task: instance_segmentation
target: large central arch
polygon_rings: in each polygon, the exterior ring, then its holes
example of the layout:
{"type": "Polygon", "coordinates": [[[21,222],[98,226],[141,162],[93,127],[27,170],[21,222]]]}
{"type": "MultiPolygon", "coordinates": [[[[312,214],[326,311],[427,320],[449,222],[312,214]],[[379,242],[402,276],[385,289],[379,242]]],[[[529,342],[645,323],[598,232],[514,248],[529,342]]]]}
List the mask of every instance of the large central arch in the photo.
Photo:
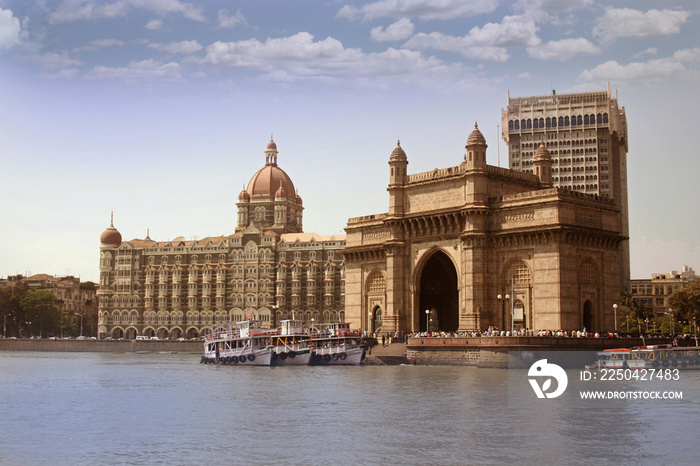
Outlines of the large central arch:
{"type": "Polygon", "coordinates": [[[459,323],[458,277],[454,264],[448,256],[441,251],[436,251],[428,259],[418,277],[419,303],[418,313],[420,331],[457,331],[459,323]],[[430,313],[426,314],[427,309],[430,313]]]}

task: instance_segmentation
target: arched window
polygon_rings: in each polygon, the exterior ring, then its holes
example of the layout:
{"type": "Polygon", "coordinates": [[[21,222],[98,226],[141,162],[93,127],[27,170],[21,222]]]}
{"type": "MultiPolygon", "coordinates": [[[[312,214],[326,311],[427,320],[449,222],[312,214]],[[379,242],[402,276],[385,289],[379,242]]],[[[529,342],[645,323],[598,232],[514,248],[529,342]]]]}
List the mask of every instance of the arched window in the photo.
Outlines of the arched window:
{"type": "Polygon", "coordinates": [[[564,119],[563,117],[559,117],[558,127],[559,126],[564,126],[564,119]]]}
{"type": "Polygon", "coordinates": [[[520,124],[519,120],[515,120],[514,123],[514,128],[515,130],[519,130],[520,128],[520,124]]]}
{"type": "Polygon", "coordinates": [[[533,125],[534,129],[538,129],[539,127],[539,121],[538,119],[534,119],[534,121],[533,125]]]}
{"type": "Polygon", "coordinates": [[[565,117],[564,118],[564,126],[568,126],[570,125],[569,122],[570,124],[569,117],[567,116],[565,117]]]}
{"type": "Polygon", "coordinates": [[[511,120],[509,121],[509,125],[508,127],[509,131],[515,130],[514,129],[514,124],[513,120],[511,120]]]}
{"type": "Polygon", "coordinates": [[[524,119],[522,119],[521,122],[521,129],[526,129],[527,127],[527,121],[524,119]]]}
{"type": "Polygon", "coordinates": [[[608,115],[609,114],[605,113],[603,115],[603,122],[604,124],[608,123],[608,115]]]}
{"type": "Polygon", "coordinates": [[[552,119],[549,117],[547,117],[546,120],[546,127],[549,128],[551,127],[552,119]]]}
{"type": "Polygon", "coordinates": [[[533,120],[529,119],[527,121],[527,129],[532,129],[532,121],[533,120]]]}
{"type": "Polygon", "coordinates": [[[589,125],[590,123],[589,116],[587,113],[584,117],[584,125],[589,125]]]}
{"type": "Polygon", "coordinates": [[[539,126],[540,128],[544,128],[545,122],[544,123],[544,118],[540,118],[539,121],[539,126]]]}

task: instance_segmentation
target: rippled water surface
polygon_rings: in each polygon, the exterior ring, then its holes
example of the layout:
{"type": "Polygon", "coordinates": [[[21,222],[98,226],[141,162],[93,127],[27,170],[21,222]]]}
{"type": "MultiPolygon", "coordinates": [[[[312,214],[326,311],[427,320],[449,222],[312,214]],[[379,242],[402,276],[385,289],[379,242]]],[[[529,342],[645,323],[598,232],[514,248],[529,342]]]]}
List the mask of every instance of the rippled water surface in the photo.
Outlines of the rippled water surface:
{"type": "Polygon", "coordinates": [[[71,464],[270,464],[275,462],[291,464],[426,464],[475,464],[512,462],[550,464],[593,462],[662,464],[672,462],[693,463],[700,452],[698,430],[700,371],[693,371],[695,390],[687,390],[681,403],[620,403],[616,409],[586,410],[555,403],[524,409],[508,408],[507,371],[459,367],[392,366],[328,367],[246,367],[201,365],[198,355],[174,354],[36,353],[0,353],[0,465],[71,464]]]}

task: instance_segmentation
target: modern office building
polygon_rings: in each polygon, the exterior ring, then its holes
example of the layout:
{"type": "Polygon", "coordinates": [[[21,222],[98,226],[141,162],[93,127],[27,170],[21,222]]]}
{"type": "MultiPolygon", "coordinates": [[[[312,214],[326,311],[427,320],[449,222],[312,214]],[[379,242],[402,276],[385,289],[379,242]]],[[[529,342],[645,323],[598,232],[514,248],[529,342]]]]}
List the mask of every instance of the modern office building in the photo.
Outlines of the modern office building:
{"type": "Polygon", "coordinates": [[[665,273],[653,273],[651,279],[635,279],[631,280],[631,293],[634,300],[639,304],[648,309],[652,309],[655,316],[663,316],[670,308],[668,297],[675,291],[683,288],[696,281],[696,275],[693,269],[688,266],[683,266],[682,272],[672,271],[665,273]]]}

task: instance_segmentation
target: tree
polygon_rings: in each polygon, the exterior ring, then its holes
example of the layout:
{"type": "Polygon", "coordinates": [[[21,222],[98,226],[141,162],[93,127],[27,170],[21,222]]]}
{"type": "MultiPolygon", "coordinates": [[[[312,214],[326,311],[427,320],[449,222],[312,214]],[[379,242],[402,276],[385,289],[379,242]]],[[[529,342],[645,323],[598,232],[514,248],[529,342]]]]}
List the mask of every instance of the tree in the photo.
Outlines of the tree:
{"type": "Polygon", "coordinates": [[[21,305],[21,301],[28,291],[26,285],[20,283],[16,283],[11,286],[0,288],[0,317],[2,320],[3,329],[6,337],[21,336],[21,331],[25,322],[24,315],[24,311],[21,305]]]}
{"type": "Polygon", "coordinates": [[[62,319],[65,319],[64,313],[57,307],[58,299],[50,290],[36,290],[27,292],[25,296],[21,299],[20,303],[24,312],[24,317],[32,335],[38,335],[42,337],[45,335],[56,334],[61,324],[62,319]]]}
{"type": "Polygon", "coordinates": [[[672,314],[675,321],[700,321],[700,281],[696,281],[688,286],[675,290],[669,297],[669,303],[672,309],[672,314]]]}

